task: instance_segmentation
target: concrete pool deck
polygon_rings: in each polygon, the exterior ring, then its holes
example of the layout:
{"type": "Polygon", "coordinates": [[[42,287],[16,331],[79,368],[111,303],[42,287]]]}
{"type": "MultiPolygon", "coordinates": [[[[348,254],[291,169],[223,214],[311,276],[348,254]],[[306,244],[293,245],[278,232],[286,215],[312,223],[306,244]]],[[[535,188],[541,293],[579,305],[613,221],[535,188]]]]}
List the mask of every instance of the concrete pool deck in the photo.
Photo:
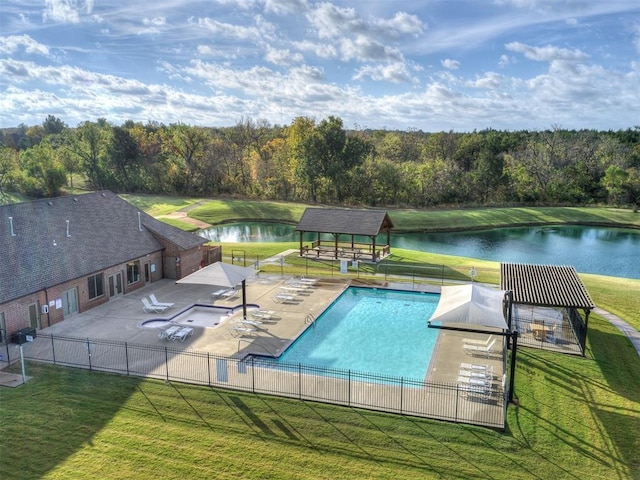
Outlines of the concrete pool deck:
{"type": "MultiPolygon", "coordinates": [[[[260,274],[246,281],[247,304],[272,312],[271,319],[254,318],[251,313],[256,307],[248,307],[247,319],[263,323],[256,325],[244,325],[256,331],[241,335],[232,328],[243,318],[241,292],[233,299],[216,299],[210,294],[218,288],[206,285],[178,285],[172,280],[161,280],[124,296],[117,297],[102,305],[41,330],[41,333],[59,336],[117,341],[139,344],[163,346],[219,355],[244,357],[249,354],[278,356],[309,326],[309,322],[316,318],[350,285],[358,285],[357,281],[341,278],[321,278],[306,291],[300,292],[293,300],[277,301],[273,298],[279,293],[285,292],[293,278],[286,276],[260,274]],[[198,322],[193,325],[194,331],[184,342],[161,339],[158,335],[164,325],[159,321],[156,328],[144,327],[143,323],[151,320],[171,318],[194,304],[210,305],[234,308],[234,312],[217,326],[204,327],[198,322]],[[155,293],[159,301],[175,303],[172,308],[163,313],[144,313],[141,299],[155,293]]],[[[503,373],[503,361],[500,355],[491,355],[485,358],[466,354],[463,347],[465,338],[487,338],[477,334],[440,330],[425,381],[456,384],[461,362],[482,363],[490,366],[493,370],[496,381],[500,381],[503,373]]],[[[407,284],[384,284],[377,287],[407,289],[407,284]]],[[[426,286],[420,290],[439,294],[439,286],[426,286]]]]}

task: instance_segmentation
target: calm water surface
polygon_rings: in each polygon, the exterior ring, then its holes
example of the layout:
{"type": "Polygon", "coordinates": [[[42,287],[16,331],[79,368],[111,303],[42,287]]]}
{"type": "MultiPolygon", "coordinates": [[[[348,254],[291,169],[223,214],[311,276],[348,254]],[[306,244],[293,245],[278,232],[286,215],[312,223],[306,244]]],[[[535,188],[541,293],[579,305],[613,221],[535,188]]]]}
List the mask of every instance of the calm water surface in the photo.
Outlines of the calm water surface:
{"type": "MultiPolygon", "coordinates": [[[[505,228],[483,231],[448,233],[413,233],[403,234],[391,233],[391,247],[504,262],[568,265],[574,266],[578,272],[589,273],[629,278],[640,278],[640,230],[575,226],[559,226],[555,227],[529,227],[505,228]]],[[[210,228],[199,233],[203,236],[215,242],[271,242],[298,241],[298,236],[293,225],[261,223],[243,223],[210,228]]],[[[304,241],[312,241],[317,237],[314,233],[304,236],[304,241]]],[[[386,235],[379,237],[379,243],[386,243],[386,235]]]]}

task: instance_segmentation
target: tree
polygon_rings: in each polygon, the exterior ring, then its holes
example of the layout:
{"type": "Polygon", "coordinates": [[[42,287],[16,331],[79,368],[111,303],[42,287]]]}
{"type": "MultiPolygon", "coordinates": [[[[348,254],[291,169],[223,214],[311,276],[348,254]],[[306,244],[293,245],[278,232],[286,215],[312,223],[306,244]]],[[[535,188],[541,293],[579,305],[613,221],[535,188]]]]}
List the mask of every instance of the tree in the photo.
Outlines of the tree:
{"type": "Polygon", "coordinates": [[[111,127],[105,122],[100,119],[97,123],[87,122],[80,124],[72,134],[65,137],[65,148],[71,153],[81,159],[81,167],[87,177],[88,182],[97,190],[101,190],[106,188],[109,182],[108,158],[107,147],[110,143],[111,127]]]}
{"type": "Polygon", "coordinates": [[[56,147],[50,141],[46,140],[37,145],[21,152],[20,157],[22,163],[28,175],[27,184],[27,194],[37,197],[49,197],[60,196],[62,187],[66,184],[66,175],[63,167],[59,159],[59,152],[56,147]]]}
{"type": "Polygon", "coordinates": [[[602,182],[608,194],[610,201],[617,205],[624,203],[627,199],[627,195],[629,190],[629,186],[628,182],[629,178],[629,173],[620,167],[615,165],[611,165],[607,169],[603,178],[602,182]]]}
{"type": "Polygon", "coordinates": [[[54,135],[62,133],[68,126],[60,119],[52,115],[48,115],[46,119],[43,121],[42,126],[46,135],[54,135]]]}
{"type": "Polygon", "coordinates": [[[18,153],[15,149],[0,145],[0,199],[6,198],[6,192],[14,187],[16,181],[20,175],[20,165],[18,153]]]}

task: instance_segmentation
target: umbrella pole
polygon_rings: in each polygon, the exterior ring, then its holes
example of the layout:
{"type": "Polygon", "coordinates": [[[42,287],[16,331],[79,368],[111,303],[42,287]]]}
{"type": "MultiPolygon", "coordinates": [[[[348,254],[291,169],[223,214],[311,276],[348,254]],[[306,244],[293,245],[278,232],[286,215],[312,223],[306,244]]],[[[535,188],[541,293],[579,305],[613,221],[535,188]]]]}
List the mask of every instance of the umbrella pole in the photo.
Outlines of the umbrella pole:
{"type": "Polygon", "coordinates": [[[247,311],[246,292],[246,280],[242,280],[242,291],[243,311],[243,319],[246,320],[247,318],[247,311]]]}

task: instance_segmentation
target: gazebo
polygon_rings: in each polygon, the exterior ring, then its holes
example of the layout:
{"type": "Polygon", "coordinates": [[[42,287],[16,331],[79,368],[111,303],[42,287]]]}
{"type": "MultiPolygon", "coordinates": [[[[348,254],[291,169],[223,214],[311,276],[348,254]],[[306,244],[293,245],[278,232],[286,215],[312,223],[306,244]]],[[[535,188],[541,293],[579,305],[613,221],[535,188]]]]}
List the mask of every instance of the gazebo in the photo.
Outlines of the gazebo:
{"type": "Polygon", "coordinates": [[[595,306],[584,285],[579,278],[573,266],[501,263],[501,289],[510,290],[513,294],[514,320],[521,335],[520,340],[523,345],[562,351],[558,341],[558,328],[567,338],[573,330],[581,354],[584,356],[589,314],[595,306]],[[584,312],[584,319],[579,315],[578,310],[584,312]],[[562,327],[567,324],[571,326],[563,331],[562,327]]]}
{"type": "Polygon", "coordinates": [[[299,233],[299,242],[300,256],[330,257],[334,259],[343,258],[376,262],[390,254],[390,234],[393,224],[386,211],[380,210],[336,208],[307,208],[303,214],[296,228],[299,233]],[[303,237],[305,233],[316,233],[316,239],[305,244],[303,237]],[[386,233],[386,243],[379,245],[376,240],[379,235],[386,233]]]}

